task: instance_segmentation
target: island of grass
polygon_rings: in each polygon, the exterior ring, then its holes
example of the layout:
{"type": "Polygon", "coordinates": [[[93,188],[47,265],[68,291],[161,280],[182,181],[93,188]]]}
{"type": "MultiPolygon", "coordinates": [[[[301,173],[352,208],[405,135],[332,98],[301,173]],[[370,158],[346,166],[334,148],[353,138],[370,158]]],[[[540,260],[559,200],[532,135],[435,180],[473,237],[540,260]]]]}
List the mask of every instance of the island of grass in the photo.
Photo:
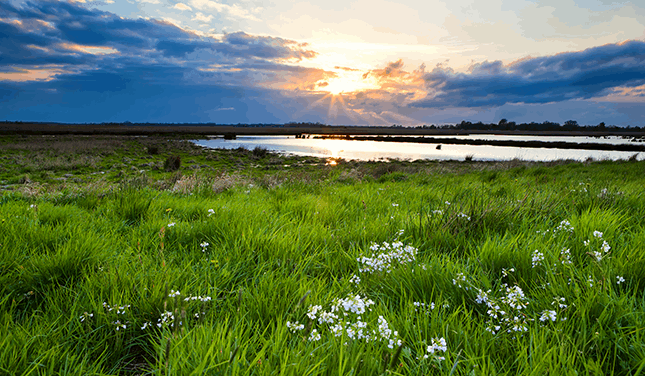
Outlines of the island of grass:
{"type": "Polygon", "coordinates": [[[1,136],[0,151],[0,374],[137,375],[241,374],[340,375],[399,375],[638,374],[645,369],[645,196],[645,161],[467,162],[341,162],[332,166],[317,158],[274,155],[263,149],[207,150],[179,138],[106,136],[1,136]]]}

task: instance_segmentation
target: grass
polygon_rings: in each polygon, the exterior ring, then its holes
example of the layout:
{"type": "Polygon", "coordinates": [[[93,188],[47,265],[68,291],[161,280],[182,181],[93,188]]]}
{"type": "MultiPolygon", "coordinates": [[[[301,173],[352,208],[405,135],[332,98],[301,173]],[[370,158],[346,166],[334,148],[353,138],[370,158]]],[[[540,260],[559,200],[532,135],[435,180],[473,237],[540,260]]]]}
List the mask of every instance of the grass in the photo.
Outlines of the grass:
{"type": "Polygon", "coordinates": [[[5,181],[15,174],[30,174],[30,182],[6,183],[0,203],[0,375],[104,375],[277,374],[296,375],[381,374],[492,375],[595,374],[640,375],[645,369],[645,201],[643,195],[645,161],[529,163],[438,162],[342,163],[332,167],[312,158],[283,157],[264,151],[205,151],[178,140],[122,138],[92,139],[69,136],[42,148],[39,138],[2,138],[5,181]],[[165,171],[162,164],[170,154],[182,158],[179,171],[165,171]],[[59,150],[60,169],[52,170],[45,160],[50,150],[59,150]],[[129,169],[144,162],[159,167],[142,172],[129,169]],[[82,155],[95,163],[79,169],[82,155]]]}

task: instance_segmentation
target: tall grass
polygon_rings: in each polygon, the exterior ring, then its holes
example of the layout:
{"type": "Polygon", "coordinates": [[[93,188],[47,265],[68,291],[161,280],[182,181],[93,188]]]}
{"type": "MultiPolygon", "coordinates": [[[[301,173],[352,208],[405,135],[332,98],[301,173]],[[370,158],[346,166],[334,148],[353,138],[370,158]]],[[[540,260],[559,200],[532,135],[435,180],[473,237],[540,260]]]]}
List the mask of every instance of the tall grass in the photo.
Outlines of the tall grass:
{"type": "Polygon", "coordinates": [[[30,196],[6,192],[0,201],[0,374],[139,374],[162,375],[217,374],[367,375],[382,374],[466,374],[505,375],[528,374],[641,374],[645,368],[645,251],[644,163],[599,163],[460,172],[413,174],[401,170],[382,173],[377,180],[356,173],[351,180],[330,178],[304,183],[294,180],[271,186],[243,179],[221,191],[211,183],[192,190],[159,190],[142,185],[124,185],[103,195],[92,190],[63,196],[48,194],[30,196]],[[332,322],[323,321],[323,312],[336,315],[332,322]]]}

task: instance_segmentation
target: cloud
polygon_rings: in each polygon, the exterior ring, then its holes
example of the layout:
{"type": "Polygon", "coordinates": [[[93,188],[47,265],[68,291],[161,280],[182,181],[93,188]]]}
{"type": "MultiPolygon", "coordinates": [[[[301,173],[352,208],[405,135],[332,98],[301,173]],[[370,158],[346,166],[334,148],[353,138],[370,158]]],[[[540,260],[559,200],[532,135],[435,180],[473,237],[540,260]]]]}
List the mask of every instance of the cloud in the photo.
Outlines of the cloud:
{"type": "MultiPolygon", "coordinates": [[[[230,18],[244,19],[254,21],[261,21],[247,9],[236,4],[230,5],[211,0],[191,0],[190,4],[194,7],[201,10],[214,10],[220,13],[227,14],[230,18]]],[[[260,9],[254,9],[256,11],[260,9]]]]}
{"type": "Polygon", "coordinates": [[[163,20],[122,18],[114,14],[66,2],[39,1],[22,3],[0,2],[0,96],[3,102],[0,115],[8,119],[75,121],[212,121],[221,122],[285,122],[290,120],[282,110],[265,108],[271,101],[262,102],[261,97],[287,104],[293,98],[284,96],[284,90],[304,90],[333,73],[319,69],[302,67],[293,64],[316,55],[306,44],[288,39],[237,32],[216,37],[200,35],[163,20]]]}
{"type": "Polygon", "coordinates": [[[412,104],[412,106],[436,108],[500,106],[507,103],[545,103],[565,101],[573,99],[587,99],[606,95],[616,88],[624,87],[629,88],[645,84],[645,41],[633,40],[617,44],[609,44],[580,51],[563,53],[550,56],[521,59],[505,66],[499,61],[486,61],[472,65],[466,73],[455,73],[452,69],[438,66],[431,71],[423,75],[427,92],[427,97],[412,104]]]}
{"type": "Polygon", "coordinates": [[[193,9],[185,4],[181,3],[176,3],[172,8],[184,11],[184,10],[191,11],[193,9]]]}
{"type": "Polygon", "coordinates": [[[353,71],[360,71],[360,69],[353,68],[347,67],[335,66],[334,69],[346,71],[352,72],[353,71]]]}
{"type": "MultiPolygon", "coordinates": [[[[287,39],[253,35],[242,32],[227,34],[220,38],[200,36],[169,22],[152,19],[134,19],[122,18],[110,13],[93,9],[89,10],[81,6],[64,2],[50,1],[26,2],[19,8],[7,2],[0,3],[0,13],[7,15],[0,20],[0,43],[1,65],[32,66],[48,64],[61,64],[99,66],[118,63],[119,59],[129,58],[141,62],[157,62],[159,58],[179,59],[199,49],[210,51],[209,61],[189,62],[194,65],[198,63],[207,66],[218,63],[250,59],[270,60],[301,59],[314,57],[317,53],[307,49],[306,45],[287,39]],[[102,58],[100,54],[111,54],[102,58]]],[[[210,21],[212,17],[197,13],[196,18],[201,21],[210,21]]]]}
{"type": "Polygon", "coordinates": [[[207,16],[200,12],[197,12],[193,18],[192,19],[192,20],[201,22],[206,23],[211,23],[209,22],[213,19],[213,15],[209,15],[207,16]]]}

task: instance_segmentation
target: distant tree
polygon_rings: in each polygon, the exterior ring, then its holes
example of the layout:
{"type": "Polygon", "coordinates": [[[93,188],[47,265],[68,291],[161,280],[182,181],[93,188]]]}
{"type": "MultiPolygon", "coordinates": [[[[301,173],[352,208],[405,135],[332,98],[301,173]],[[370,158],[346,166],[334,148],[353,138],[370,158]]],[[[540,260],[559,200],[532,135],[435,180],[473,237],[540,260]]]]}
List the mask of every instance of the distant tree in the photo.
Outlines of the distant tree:
{"type": "Polygon", "coordinates": [[[563,127],[567,129],[573,129],[578,128],[578,124],[577,121],[573,120],[569,120],[564,123],[563,127]]]}

